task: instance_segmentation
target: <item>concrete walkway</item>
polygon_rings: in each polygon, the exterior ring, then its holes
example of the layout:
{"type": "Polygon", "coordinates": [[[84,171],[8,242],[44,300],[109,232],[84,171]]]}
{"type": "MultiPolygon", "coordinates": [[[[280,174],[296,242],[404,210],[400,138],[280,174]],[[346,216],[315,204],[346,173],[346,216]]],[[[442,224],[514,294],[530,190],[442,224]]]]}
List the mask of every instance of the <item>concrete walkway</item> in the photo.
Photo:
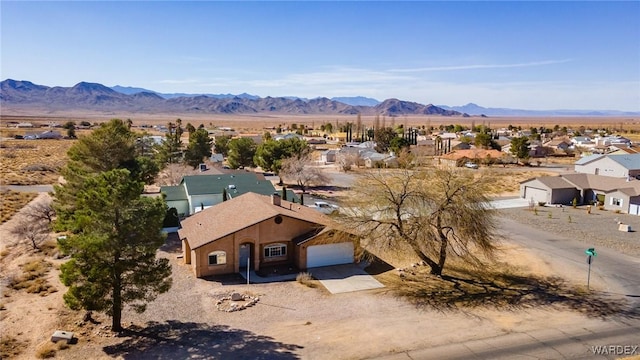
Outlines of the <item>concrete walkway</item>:
{"type": "MultiPolygon", "coordinates": [[[[249,272],[249,283],[266,283],[286,281],[290,281],[295,280],[298,274],[290,274],[277,276],[263,277],[260,276],[251,269],[249,272]]],[[[242,270],[239,273],[243,278],[247,279],[247,274],[246,270],[242,270]]]]}
{"type": "Polygon", "coordinates": [[[308,269],[307,271],[311,273],[314,278],[318,279],[325,288],[333,294],[335,294],[381,288],[385,286],[379,282],[356,264],[345,264],[341,265],[322,267],[308,269]]]}

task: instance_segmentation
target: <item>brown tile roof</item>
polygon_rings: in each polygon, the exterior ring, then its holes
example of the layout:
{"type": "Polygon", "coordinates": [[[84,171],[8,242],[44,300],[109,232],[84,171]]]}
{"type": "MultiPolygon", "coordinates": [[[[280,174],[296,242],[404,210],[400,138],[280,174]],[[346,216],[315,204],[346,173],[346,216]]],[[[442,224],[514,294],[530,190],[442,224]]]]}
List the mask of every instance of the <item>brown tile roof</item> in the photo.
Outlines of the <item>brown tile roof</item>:
{"type": "Polygon", "coordinates": [[[581,174],[569,174],[561,175],[562,177],[571,183],[576,185],[576,187],[583,189],[592,189],[607,192],[619,189],[630,188],[640,188],[640,181],[636,180],[627,181],[625,178],[619,178],[590,174],[581,174]]]}
{"type": "Polygon", "coordinates": [[[551,189],[558,189],[575,188],[575,185],[572,184],[561,177],[559,176],[546,176],[536,179],[538,180],[545,185],[551,189]]]}
{"type": "Polygon", "coordinates": [[[211,207],[189,217],[182,222],[182,227],[178,232],[181,239],[187,238],[192,250],[248,227],[279,215],[318,224],[322,227],[333,224],[332,220],[327,216],[309,207],[286,201],[281,201],[281,206],[273,205],[270,196],[253,193],[247,193],[211,207]]]}
{"type": "Polygon", "coordinates": [[[470,149],[466,150],[456,150],[440,157],[444,159],[457,160],[464,158],[473,159],[483,159],[489,156],[492,158],[500,158],[505,155],[505,153],[494,149],[489,150],[481,149],[470,149]]]}

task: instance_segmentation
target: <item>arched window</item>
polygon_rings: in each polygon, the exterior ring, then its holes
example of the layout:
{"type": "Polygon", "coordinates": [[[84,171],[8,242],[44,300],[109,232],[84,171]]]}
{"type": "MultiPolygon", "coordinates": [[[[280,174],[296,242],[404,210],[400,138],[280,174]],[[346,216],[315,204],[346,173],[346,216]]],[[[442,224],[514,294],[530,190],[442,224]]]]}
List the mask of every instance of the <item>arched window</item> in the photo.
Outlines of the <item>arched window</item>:
{"type": "Polygon", "coordinates": [[[226,252],[222,251],[215,251],[208,254],[208,264],[211,265],[217,265],[226,264],[226,252]]]}
{"type": "Polygon", "coordinates": [[[282,257],[287,255],[287,244],[278,243],[277,244],[273,244],[265,246],[264,249],[264,254],[265,258],[282,257]]]}

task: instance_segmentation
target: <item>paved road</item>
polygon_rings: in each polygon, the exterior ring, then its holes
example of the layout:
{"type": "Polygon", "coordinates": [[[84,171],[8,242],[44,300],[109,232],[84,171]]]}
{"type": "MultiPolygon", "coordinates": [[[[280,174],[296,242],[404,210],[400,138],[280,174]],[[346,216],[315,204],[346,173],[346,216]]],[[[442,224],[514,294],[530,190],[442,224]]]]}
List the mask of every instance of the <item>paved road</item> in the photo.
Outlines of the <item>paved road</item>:
{"type": "Polygon", "coordinates": [[[0,190],[4,190],[7,189],[15,191],[24,192],[36,192],[40,193],[45,192],[52,192],[53,190],[53,185],[1,185],[0,190]]]}
{"type": "MultiPolygon", "coordinates": [[[[501,228],[505,238],[527,248],[536,250],[541,255],[559,269],[564,269],[568,272],[579,271],[584,272],[585,283],[588,266],[586,263],[585,244],[566,237],[553,234],[521,224],[515,221],[503,218],[501,228]]],[[[597,256],[592,263],[592,275],[604,285],[606,291],[616,292],[625,296],[640,310],[640,259],[629,256],[616,251],[604,248],[596,248],[597,256]]]]}
{"type": "MultiPolygon", "coordinates": [[[[629,312],[635,312],[636,316],[614,316],[606,321],[584,324],[563,324],[559,326],[523,332],[511,332],[503,335],[483,337],[480,329],[479,338],[440,346],[399,351],[394,354],[377,357],[384,360],[427,359],[616,359],[631,355],[640,356],[640,259],[628,256],[612,250],[602,248],[596,250],[598,254],[592,265],[592,282],[609,295],[627,299],[629,303],[629,312]],[[615,346],[612,348],[598,349],[597,346],[615,346]]],[[[503,234],[508,240],[538,252],[550,266],[562,276],[583,277],[586,284],[587,263],[584,244],[571,239],[526,226],[509,219],[502,219],[501,229],[503,234]]]]}

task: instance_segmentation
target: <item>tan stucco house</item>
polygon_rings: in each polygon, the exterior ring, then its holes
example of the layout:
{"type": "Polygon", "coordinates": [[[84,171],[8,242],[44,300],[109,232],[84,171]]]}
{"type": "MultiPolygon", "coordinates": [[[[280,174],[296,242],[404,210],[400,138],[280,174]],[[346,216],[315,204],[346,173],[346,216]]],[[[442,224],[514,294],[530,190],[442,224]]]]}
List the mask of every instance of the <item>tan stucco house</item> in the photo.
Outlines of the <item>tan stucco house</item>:
{"type": "Polygon", "coordinates": [[[633,215],[640,215],[640,180],[629,179],[589,174],[564,174],[559,176],[545,176],[527,180],[520,183],[520,196],[532,202],[544,202],[550,204],[562,204],[571,205],[574,199],[580,204],[592,204],[601,203],[606,210],[617,211],[633,215]]]}
{"type": "Polygon", "coordinates": [[[199,212],[182,221],[182,228],[178,231],[182,244],[184,263],[190,265],[196,277],[235,273],[248,266],[252,269],[257,270],[264,266],[290,264],[300,269],[349,263],[353,263],[358,241],[354,236],[340,230],[331,218],[307,206],[282,200],[277,193],[269,196],[252,193],[247,193],[223,202],[199,212]]]}

